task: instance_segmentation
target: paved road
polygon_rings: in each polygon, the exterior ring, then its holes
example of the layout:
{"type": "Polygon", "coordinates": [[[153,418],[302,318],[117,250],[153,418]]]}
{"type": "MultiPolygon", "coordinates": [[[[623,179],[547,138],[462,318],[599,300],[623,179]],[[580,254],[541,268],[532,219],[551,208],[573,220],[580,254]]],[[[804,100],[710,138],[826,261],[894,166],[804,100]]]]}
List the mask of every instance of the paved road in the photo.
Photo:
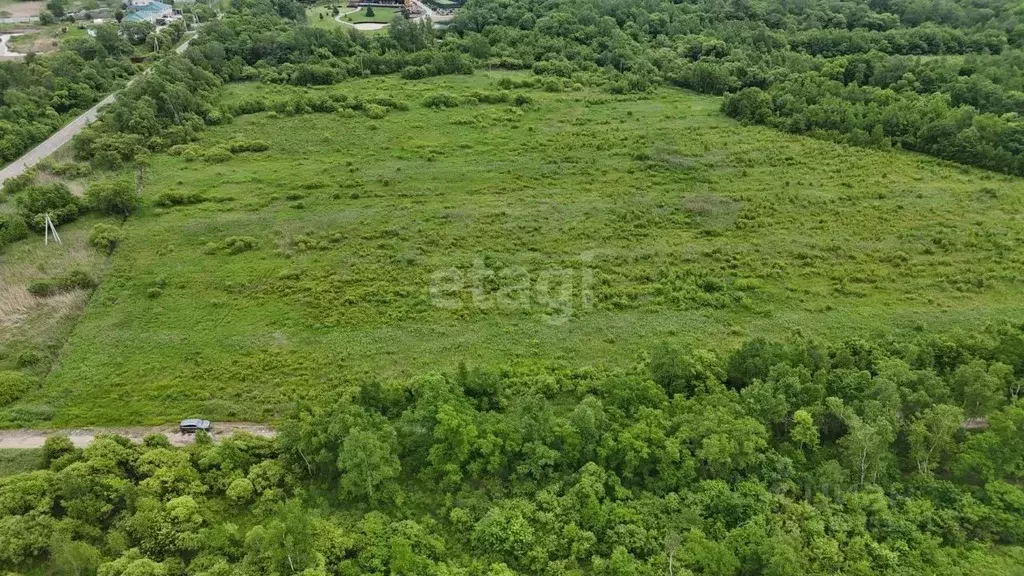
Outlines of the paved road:
{"type": "MultiPolygon", "coordinates": [[[[194,441],[195,435],[179,433],[176,425],[152,427],[98,428],[43,430],[22,429],[16,430],[0,430],[0,449],[25,449],[42,448],[47,437],[60,435],[69,437],[75,446],[84,447],[92,443],[98,434],[114,434],[124,436],[138,444],[149,434],[165,434],[173,445],[179,446],[188,444],[194,441]]],[[[237,432],[246,432],[258,436],[270,438],[276,436],[276,431],[269,426],[251,423],[222,423],[214,422],[212,435],[215,442],[230,436],[237,432]]]]}
{"type": "MultiPolygon", "coordinates": [[[[44,159],[66,144],[76,135],[97,118],[101,109],[115,100],[116,92],[107,96],[97,104],[72,121],[21,157],[0,170],[0,185],[9,178],[18,176],[44,159]]],[[[182,53],[198,33],[187,39],[174,50],[178,53],[182,53]]],[[[134,77],[128,84],[128,87],[135,81],[134,77]]]]}

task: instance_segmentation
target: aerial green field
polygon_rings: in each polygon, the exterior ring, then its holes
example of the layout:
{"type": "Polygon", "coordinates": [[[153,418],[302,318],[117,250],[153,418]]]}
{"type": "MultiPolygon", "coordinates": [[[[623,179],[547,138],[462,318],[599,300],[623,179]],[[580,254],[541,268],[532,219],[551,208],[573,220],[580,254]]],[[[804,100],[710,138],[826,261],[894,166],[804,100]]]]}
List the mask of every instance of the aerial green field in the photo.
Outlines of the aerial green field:
{"type": "Polygon", "coordinates": [[[992,321],[1024,318],[1020,303],[1024,181],[897,151],[864,150],[742,125],[720,114],[720,99],[665,88],[649,96],[612,96],[595,89],[550,92],[529,88],[513,90],[533,101],[525,105],[473,103],[471,92],[497,93],[501,72],[409,82],[393,77],[361,79],[318,90],[250,84],[226,87],[228,103],[259,94],[271,100],[329,93],[393,98],[410,106],[374,120],[356,112],[246,115],[202,134],[202,150],[240,139],[269,142],[269,151],[237,154],[221,164],[156,154],[146,175],[148,205],[125,223],[126,236],[43,388],[0,414],[52,414],[54,425],[156,423],[197,414],[216,420],[265,420],[279,417],[297,392],[341,386],[362,377],[400,377],[474,364],[527,366],[536,364],[625,365],[663,341],[723,353],[747,338],[807,336],[835,340],[929,330],[974,329],[992,321]],[[152,199],[169,192],[202,194],[205,203],[159,208],[152,199]],[[455,108],[429,109],[423,101],[444,92],[460,102],[455,108]]]}

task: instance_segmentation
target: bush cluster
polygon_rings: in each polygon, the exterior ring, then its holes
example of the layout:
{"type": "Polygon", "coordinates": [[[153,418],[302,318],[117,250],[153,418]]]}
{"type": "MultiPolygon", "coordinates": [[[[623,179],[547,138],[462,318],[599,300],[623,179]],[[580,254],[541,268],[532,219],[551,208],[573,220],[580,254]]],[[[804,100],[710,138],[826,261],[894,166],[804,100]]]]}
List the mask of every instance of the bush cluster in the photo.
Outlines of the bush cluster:
{"type": "Polygon", "coordinates": [[[445,92],[432,93],[424,99],[423,104],[429,108],[453,108],[459,105],[458,99],[452,94],[445,92]]]}
{"type": "Polygon", "coordinates": [[[221,163],[230,160],[233,156],[233,152],[227,147],[222,145],[218,145],[210,148],[203,152],[201,156],[202,160],[211,163],[221,163]]]}
{"type": "Polygon", "coordinates": [[[37,385],[36,381],[22,373],[17,371],[3,370],[0,373],[0,407],[6,406],[18,400],[37,385]]]}
{"type": "Polygon", "coordinates": [[[139,200],[135,182],[129,178],[120,178],[99,182],[90,185],[85,194],[86,201],[92,208],[104,214],[126,217],[132,213],[138,206],[139,200]]]}
{"type": "Polygon", "coordinates": [[[39,231],[44,230],[45,216],[48,213],[55,226],[76,220],[83,210],[83,204],[71,191],[67,185],[58,182],[49,184],[36,184],[28,186],[17,198],[17,202],[20,214],[30,228],[39,231]]]}
{"type": "Polygon", "coordinates": [[[234,237],[229,237],[220,242],[211,242],[205,245],[204,250],[205,254],[225,253],[230,255],[234,255],[249,251],[256,250],[260,244],[256,238],[245,236],[238,236],[234,237]]]}
{"type": "Polygon", "coordinates": [[[91,275],[84,271],[75,269],[65,275],[46,279],[35,280],[30,283],[27,288],[28,292],[38,297],[47,297],[79,289],[88,290],[95,288],[97,285],[96,281],[91,275]]]}
{"type": "Polygon", "coordinates": [[[17,215],[11,214],[0,214],[0,250],[16,241],[26,238],[29,232],[28,228],[23,218],[17,215]]]}
{"type": "Polygon", "coordinates": [[[30,169],[16,176],[9,178],[4,181],[2,188],[4,194],[13,195],[23,191],[35,182],[36,174],[34,170],[30,169]]]}
{"type": "Polygon", "coordinates": [[[261,140],[234,140],[228,144],[228,150],[234,154],[246,152],[260,152],[269,150],[270,144],[261,140]]]}
{"type": "Polygon", "coordinates": [[[157,195],[154,201],[155,206],[168,207],[197,204],[205,202],[209,200],[205,195],[199,192],[169,191],[164,191],[157,195]]]}
{"type": "Polygon", "coordinates": [[[96,224],[92,229],[89,236],[89,242],[91,246],[108,254],[113,253],[119,243],[123,241],[124,236],[121,228],[113,225],[105,224],[96,224]]]}

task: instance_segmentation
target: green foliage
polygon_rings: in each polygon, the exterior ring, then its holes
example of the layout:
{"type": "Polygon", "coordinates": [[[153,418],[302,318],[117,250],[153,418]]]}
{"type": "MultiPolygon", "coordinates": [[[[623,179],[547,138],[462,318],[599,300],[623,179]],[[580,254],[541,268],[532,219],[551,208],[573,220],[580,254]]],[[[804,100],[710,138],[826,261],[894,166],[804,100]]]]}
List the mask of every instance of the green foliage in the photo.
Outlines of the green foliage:
{"type": "Polygon", "coordinates": [[[266,141],[258,140],[234,140],[228,144],[228,148],[232,154],[247,152],[260,152],[269,150],[270,146],[266,141]]]}
{"type": "Polygon", "coordinates": [[[40,450],[36,449],[8,448],[0,449],[0,478],[28,472],[39,469],[41,465],[40,450]]]}
{"type": "Polygon", "coordinates": [[[358,498],[366,498],[373,502],[379,497],[382,487],[388,482],[398,477],[401,467],[396,453],[397,437],[394,431],[387,426],[372,430],[354,428],[350,429],[343,442],[338,457],[338,468],[341,474],[341,491],[347,495],[358,498]]]}
{"type": "Polygon", "coordinates": [[[28,292],[38,297],[47,297],[75,290],[91,290],[97,286],[96,280],[88,273],[82,270],[74,269],[64,275],[43,279],[34,280],[27,287],[28,292]]]}
{"type": "Polygon", "coordinates": [[[229,237],[220,242],[215,243],[213,242],[206,244],[203,250],[205,254],[225,253],[231,255],[235,255],[258,249],[260,243],[256,238],[244,236],[238,236],[236,237],[229,237]]]}
{"type": "Polygon", "coordinates": [[[29,231],[24,219],[18,215],[10,214],[0,214],[0,250],[17,241],[28,237],[29,231]]]}
{"type": "Polygon", "coordinates": [[[430,94],[423,102],[423,105],[430,108],[453,108],[458,106],[458,99],[454,96],[445,92],[430,94]]]}
{"type": "Polygon", "coordinates": [[[157,195],[154,201],[155,206],[168,207],[198,204],[208,201],[208,198],[200,192],[188,192],[164,191],[157,195]]]}
{"type": "Polygon", "coordinates": [[[62,469],[72,462],[79,459],[81,451],[75,447],[70,439],[66,436],[55,435],[47,438],[42,449],[42,460],[44,468],[54,468],[58,470],[62,469]]]}
{"type": "Polygon", "coordinates": [[[96,224],[92,229],[89,235],[89,244],[95,248],[108,254],[113,253],[119,243],[124,240],[124,234],[121,228],[117,226],[108,224],[96,224]]]}
{"type": "Polygon", "coordinates": [[[201,154],[201,158],[205,161],[211,163],[221,163],[229,160],[233,157],[233,153],[229,148],[222,146],[214,146],[201,154]]]}
{"type": "Polygon", "coordinates": [[[245,503],[251,500],[254,492],[254,487],[252,482],[246,478],[238,478],[231,483],[226,492],[226,496],[236,503],[245,503]]]}
{"type": "Polygon", "coordinates": [[[28,187],[17,199],[20,214],[30,228],[40,231],[44,229],[45,215],[48,213],[55,226],[73,221],[78,218],[83,208],[81,201],[73,195],[67,185],[59,182],[49,184],[39,184],[28,187]]]}
{"type": "Polygon", "coordinates": [[[106,214],[127,217],[136,209],[139,203],[139,199],[134,182],[127,178],[104,181],[90,185],[85,195],[87,203],[94,209],[106,214]]]}
{"type": "Polygon", "coordinates": [[[663,345],[647,365],[618,370],[547,368],[526,372],[465,367],[452,375],[433,374],[404,381],[368,381],[298,400],[275,441],[241,434],[214,444],[207,439],[182,449],[154,437],[140,444],[104,436],[82,451],[65,438],[48,440],[44,453],[49,468],[0,478],[0,559],[15,569],[36,566],[59,571],[76,563],[104,574],[462,573],[477,569],[486,574],[537,573],[558,565],[586,574],[683,574],[807,573],[960,573],[983,561],[989,574],[1015,573],[1023,545],[1024,451],[1017,439],[1024,406],[1005,395],[988,414],[988,429],[964,430],[963,409],[942,401],[954,397],[965,367],[998,375],[1017,355],[1007,353],[1006,339],[1021,339],[1019,326],[979,342],[956,343],[928,333],[893,349],[881,341],[754,343],[715,363],[707,352],[683,353],[663,345]],[[728,388],[725,365],[741,366],[775,348],[802,352],[783,355],[738,393],[728,388]],[[686,384],[672,397],[646,376],[646,370],[686,384]],[[756,399],[766,386],[782,401],[778,417],[756,399]]]}
{"type": "Polygon", "coordinates": [[[0,372],[0,406],[5,406],[12,403],[37,386],[37,382],[28,376],[20,372],[16,371],[5,370],[0,372]]]}
{"type": "Polygon", "coordinates": [[[18,175],[11,177],[5,180],[2,187],[2,192],[9,195],[13,195],[25,190],[35,183],[36,178],[36,174],[34,170],[28,170],[18,175]]]}

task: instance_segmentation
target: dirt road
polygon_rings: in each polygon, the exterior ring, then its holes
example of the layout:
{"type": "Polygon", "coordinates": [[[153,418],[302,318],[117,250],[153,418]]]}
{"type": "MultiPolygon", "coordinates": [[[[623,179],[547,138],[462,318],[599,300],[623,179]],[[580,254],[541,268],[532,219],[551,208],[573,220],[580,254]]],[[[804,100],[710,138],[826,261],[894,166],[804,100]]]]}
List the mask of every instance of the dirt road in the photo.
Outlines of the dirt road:
{"type": "MultiPolygon", "coordinates": [[[[0,170],[0,185],[9,178],[18,176],[44,159],[69,142],[76,135],[97,118],[101,109],[115,100],[116,92],[107,96],[97,104],[69,123],[24,155],[0,170]]],[[[197,34],[194,34],[176,48],[176,52],[182,53],[197,34]]],[[[135,81],[134,77],[128,85],[135,81]]]]}
{"type": "MultiPolygon", "coordinates": [[[[97,435],[106,434],[114,434],[126,437],[135,442],[140,442],[149,434],[165,434],[173,445],[180,446],[194,442],[194,434],[180,434],[176,425],[171,424],[166,426],[144,427],[64,429],[46,430],[22,429],[14,430],[0,430],[0,449],[24,449],[41,448],[47,437],[58,435],[68,436],[77,447],[85,447],[92,443],[97,435]]],[[[238,422],[218,423],[214,422],[212,435],[215,441],[228,437],[237,432],[243,431],[258,436],[270,438],[276,436],[276,431],[271,427],[261,424],[238,422]]]]}

